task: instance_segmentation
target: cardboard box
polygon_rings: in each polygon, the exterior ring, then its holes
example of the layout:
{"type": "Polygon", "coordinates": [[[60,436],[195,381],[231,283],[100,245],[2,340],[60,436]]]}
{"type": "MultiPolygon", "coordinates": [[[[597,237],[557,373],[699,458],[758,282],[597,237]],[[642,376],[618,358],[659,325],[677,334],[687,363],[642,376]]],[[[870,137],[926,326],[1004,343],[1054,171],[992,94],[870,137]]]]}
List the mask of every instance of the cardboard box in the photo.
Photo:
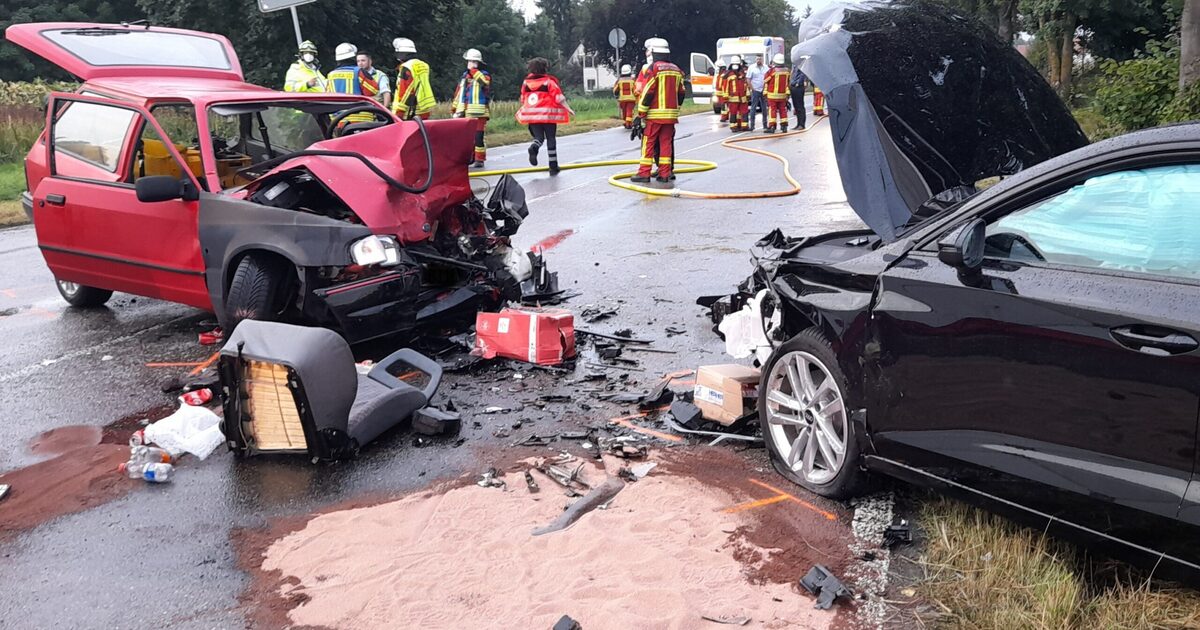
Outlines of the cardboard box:
{"type": "Polygon", "coordinates": [[[718,422],[727,427],[737,419],[753,411],[757,404],[760,370],[737,363],[699,367],[694,390],[694,401],[706,419],[718,422]]]}
{"type": "Polygon", "coordinates": [[[541,365],[556,365],[576,355],[572,312],[561,309],[517,308],[507,308],[498,313],[478,312],[476,326],[476,341],[473,353],[488,359],[499,357],[515,359],[541,365]]]}

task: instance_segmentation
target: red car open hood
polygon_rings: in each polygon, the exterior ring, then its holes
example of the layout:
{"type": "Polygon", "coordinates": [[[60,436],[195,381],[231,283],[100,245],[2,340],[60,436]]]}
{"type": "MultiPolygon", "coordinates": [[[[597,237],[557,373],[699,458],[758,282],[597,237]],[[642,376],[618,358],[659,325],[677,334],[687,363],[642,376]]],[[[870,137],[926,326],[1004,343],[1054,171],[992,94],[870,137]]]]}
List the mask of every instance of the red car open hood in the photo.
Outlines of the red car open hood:
{"type": "MultiPolygon", "coordinates": [[[[432,150],[433,181],[424,193],[410,193],[393,187],[358,158],[332,155],[304,155],[282,163],[267,175],[299,167],[308,169],[353,210],[374,233],[395,235],[403,244],[427,240],[434,234],[445,210],[466,202],[472,197],[467,167],[473,151],[474,123],[465,119],[432,121],[424,124],[432,150]]],[[[416,122],[400,122],[376,129],[311,145],[308,150],[352,153],[360,155],[388,176],[411,188],[416,188],[424,183],[429,171],[425,143],[416,122]]]]}

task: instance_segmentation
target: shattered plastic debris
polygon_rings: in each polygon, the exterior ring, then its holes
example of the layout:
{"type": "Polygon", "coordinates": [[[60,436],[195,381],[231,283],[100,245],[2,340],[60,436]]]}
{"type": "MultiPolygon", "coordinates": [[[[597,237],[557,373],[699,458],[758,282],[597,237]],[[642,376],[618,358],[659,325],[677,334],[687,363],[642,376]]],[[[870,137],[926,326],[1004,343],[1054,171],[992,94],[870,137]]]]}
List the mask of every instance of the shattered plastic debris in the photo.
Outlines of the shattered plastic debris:
{"type": "Polygon", "coordinates": [[[0,484],[0,501],[7,497],[11,487],[9,484],[0,484]]]}
{"type": "Polygon", "coordinates": [[[540,487],[536,481],[533,477],[530,471],[526,470],[524,473],[525,482],[530,493],[537,493],[540,491],[540,487]]]}
{"type": "Polygon", "coordinates": [[[176,457],[185,452],[190,453],[203,460],[225,441],[221,431],[219,417],[206,408],[184,405],[171,415],[147,426],[144,430],[144,439],[148,442],[156,444],[176,457]]]}
{"type": "Polygon", "coordinates": [[[555,624],[551,630],[582,630],[582,629],[579,623],[567,615],[563,615],[555,624]]]}
{"type": "Polygon", "coordinates": [[[719,624],[743,626],[749,623],[751,619],[747,617],[737,616],[716,616],[702,615],[701,618],[705,620],[714,622],[719,624]]]}
{"type": "Polygon", "coordinates": [[[702,412],[695,404],[681,400],[675,400],[671,405],[670,412],[674,419],[682,426],[689,429],[696,430],[700,429],[702,424],[702,412]]]}
{"type": "Polygon", "coordinates": [[[194,406],[201,406],[209,402],[213,396],[212,390],[208,388],[203,388],[184,393],[180,398],[181,402],[187,405],[194,406]]]}
{"type": "Polygon", "coordinates": [[[222,329],[218,327],[206,332],[200,333],[198,336],[198,341],[200,345],[207,346],[215,345],[221,342],[224,336],[222,329]]]}
{"type": "Polygon", "coordinates": [[[457,412],[447,411],[433,407],[425,407],[414,412],[412,423],[412,430],[423,435],[457,434],[461,427],[461,416],[457,412]]]}
{"type": "Polygon", "coordinates": [[[493,467],[481,474],[479,481],[477,481],[477,485],[481,487],[498,487],[503,488],[506,486],[506,482],[500,478],[497,469],[493,467]]]}
{"type": "Polygon", "coordinates": [[[547,526],[533,530],[532,535],[537,536],[562,530],[569,527],[587,513],[610,502],[625,486],[625,482],[617,477],[608,477],[605,482],[593,489],[589,493],[573,503],[560,516],[547,526]]]}
{"type": "Polygon", "coordinates": [[[883,543],[885,547],[892,547],[902,543],[907,544],[912,543],[913,538],[910,526],[907,520],[901,519],[899,523],[889,525],[883,534],[883,543]]]}
{"type": "Polygon", "coordinates": [[[800,581],[800,586],[818,598],[814,607],[820,609],[830,609],[837,597],[852,597],[853,593],[847,588],[842,583],[829,569],[822,565],[815,565],[810,570],[800,581]]]}

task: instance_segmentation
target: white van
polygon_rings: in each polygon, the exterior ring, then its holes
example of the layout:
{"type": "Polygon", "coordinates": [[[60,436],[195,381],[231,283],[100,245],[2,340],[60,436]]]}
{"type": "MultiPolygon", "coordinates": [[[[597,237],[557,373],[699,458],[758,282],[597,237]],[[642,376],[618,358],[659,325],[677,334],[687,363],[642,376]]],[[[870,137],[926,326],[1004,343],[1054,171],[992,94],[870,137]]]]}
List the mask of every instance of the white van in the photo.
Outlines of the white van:
{"type": "Polygon", "coordinates": [[[720,63],[728,63],[729,59],[735,55],[741,56],[749,66],[755,56],[762,56],[764,63],[769,64],[771,58],[776,54],[785,53],[784,37],[758,36],[742,36],[717,39],[715,61],[706,54],[693,52],[690,56],[690,80],[692,87],[693,100],[697,103],[712,103],[714,112],[720,112],[714,99],[716,66],[720,63]]]}

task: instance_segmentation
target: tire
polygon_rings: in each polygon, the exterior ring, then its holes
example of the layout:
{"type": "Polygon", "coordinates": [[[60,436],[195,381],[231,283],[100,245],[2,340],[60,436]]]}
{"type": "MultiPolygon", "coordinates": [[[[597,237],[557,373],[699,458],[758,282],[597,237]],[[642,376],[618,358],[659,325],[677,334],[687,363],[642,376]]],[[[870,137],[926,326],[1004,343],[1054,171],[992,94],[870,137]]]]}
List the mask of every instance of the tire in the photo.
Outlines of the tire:
{"type": "Polygon", "coordinates": [[[283,266],[272,259],[250,253],[241,259],[234,273],[225,302],[226,320],[224,324],[226,331],[231,332],[242,320],[249,319],[264,321],[274,321],[280,318],[281,306],[281,293],[285,280],[283,266]]]}
{"type": "Polygon", "coordinates": [[[96,288],[56,279],[56,285],[60,294],[67,303],[74,307],[83,308],[92,308],[104,305],[113,295],[113,291],[96,288]]]}
{"type": "Polygon", "coordinates": [[[778,347],[763,370],[760,384],[758,408],[763,437],[773,465],[780,474],[815,494],[834,499],[846,499],[865,490],[866,474],[860,467],[860,451],[848,412],[855,407],[846,398],[846,381],[831,346],[817,328],[809,328],[778,347]],[[792,395],[796,382],[805,393],[798,399],[792,395]]]}

